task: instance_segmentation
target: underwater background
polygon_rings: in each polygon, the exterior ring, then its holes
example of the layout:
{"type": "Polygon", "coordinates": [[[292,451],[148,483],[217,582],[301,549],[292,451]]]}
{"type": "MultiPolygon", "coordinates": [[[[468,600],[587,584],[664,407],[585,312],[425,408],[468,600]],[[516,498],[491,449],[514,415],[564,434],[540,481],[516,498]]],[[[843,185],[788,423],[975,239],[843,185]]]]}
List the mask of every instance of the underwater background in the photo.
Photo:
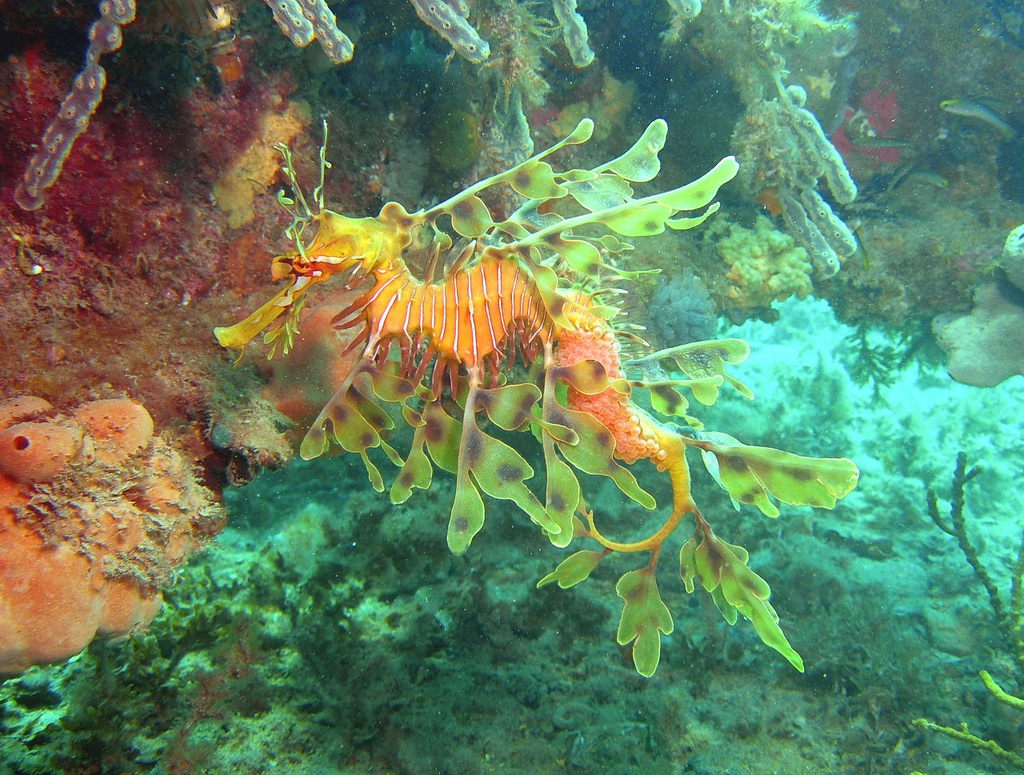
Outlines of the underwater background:
{"type": "MultiPolygon", "coordinates": [[[[0,773],[996,773],[1024,771],[1024,378],[1024,7],[1008,0],[365,0],[102,0],[0,0],[0,737],[0,773]],[[288,322],[239,353],[222,333],[272,297],[285,265],[298,274],[304,245],[301,192],[333,212],[382,224],[384,203],[425,210],[572,137],[590,118],[593,136],[546,157],[569,190],[631,147],[658,176],[615,170],[615,202],[660,201],[733,155],[740,171],[684,213],[708,220],[657,228],[598,217],[601,269],[559,294],[604,290],[640,414],[659,407],[658,379],[693,405],[666,426],[686,441],[698,511],[772,589],[747,608],[704,591],[675,559],[686,535],[670,540],[653,589],[675,630],[643,629],[623,635],[622,574],[636,565],[613,556],[571,589],[539,583],[570,554],[516,499],[484,497],[488,520],[466,551],[450,552],[452,501],[476,486],[441,470],[408,502],[374,489],[373,470],[395,478],[385,442],[367,454],[299,454],[304,435],[352,367],[317,288],[287,355],[288,322]],[[853,474],[812,509],[791,478],[760,477],[782,514],[770,519],[730,484],[710,431],[813,459],[854,461],[853,474]],[[738,338],[751,347],[721,370],[691,372],[677,345],[738,338]],[[661,123],[668,123],[663,149],[633,144],[661,123]],[[650,369],[650,354],[675,349],[678,368],[650,369]],[[785,635],[764,634],[772,608],[785,635]]],[[[624,542],[657,531],[679,490],[655,465],[640,459],[627,467],[664,508],[646,512],[619,480],[580,474],[583,497],[606,534],[624,542]]],[[[521,229],[549,223],[565,204],[533,180],[480,194],[496,222],[533,200],[521,229]]],[[[529,488],[542,495],[554,455],[538,402],[528,433],[502,433],[481,413],[480,428],[510,444],[534,472],[529,488]]],[[[546,365],[521,331],[500,379],[524,384],[546,365]]],[[[419,414],[392,401],[390,442],[405,455],[419,414]]],[[[452,230],[493,248],[499,235],[451,209],[452,230]]],[[[433,237],[455,267],[462,244],[433,237]]],[[[446,412],[467,401],[454,384],[446,412]]]]}

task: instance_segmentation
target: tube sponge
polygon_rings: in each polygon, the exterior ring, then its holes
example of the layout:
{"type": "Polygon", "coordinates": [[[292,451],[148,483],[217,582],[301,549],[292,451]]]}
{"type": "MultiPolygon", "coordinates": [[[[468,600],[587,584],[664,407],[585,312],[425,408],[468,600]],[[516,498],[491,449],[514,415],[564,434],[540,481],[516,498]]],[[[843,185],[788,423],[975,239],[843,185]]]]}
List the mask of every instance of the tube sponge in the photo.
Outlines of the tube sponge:
{"type": "Polygon", "coordinates": [[[175,568],[221,527],[220,512],[213,495],[195,480],[191,464],[164,440],[153,436],[153,420],[143,406],[126,399],[89,402],[70,415],[58,415],[41,399],[23,397],[0,404],[0,675],[18,673],[32,665],[64,660],[84,649],[95,636],[124,637],[145,628],[161,608],[161,589],[172,581],[175,568]]]}

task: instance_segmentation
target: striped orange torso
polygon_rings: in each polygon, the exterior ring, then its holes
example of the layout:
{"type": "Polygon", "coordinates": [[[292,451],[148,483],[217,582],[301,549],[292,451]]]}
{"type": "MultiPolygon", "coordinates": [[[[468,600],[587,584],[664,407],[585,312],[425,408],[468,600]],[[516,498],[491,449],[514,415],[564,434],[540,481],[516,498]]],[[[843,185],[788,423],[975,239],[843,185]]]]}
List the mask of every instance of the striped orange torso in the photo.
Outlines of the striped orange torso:
{"type": "Polygon", "coordinates": [[[362,313],[371,343],[382,345],[394,339],[422,340],[434,349],[440,358],[460,364],[468,369],[480,365],[485,357],[506,352],[513,336],[519,334],[527,341],[537,340],[542,345],[551,339],[554,325],[539,296],[533,278],[515,257],[487,257],[469,267],[451,272],[440,282],[426,283],[412,276],[402,261],[390,262],[373,270],[373,285],[362,313]]]}

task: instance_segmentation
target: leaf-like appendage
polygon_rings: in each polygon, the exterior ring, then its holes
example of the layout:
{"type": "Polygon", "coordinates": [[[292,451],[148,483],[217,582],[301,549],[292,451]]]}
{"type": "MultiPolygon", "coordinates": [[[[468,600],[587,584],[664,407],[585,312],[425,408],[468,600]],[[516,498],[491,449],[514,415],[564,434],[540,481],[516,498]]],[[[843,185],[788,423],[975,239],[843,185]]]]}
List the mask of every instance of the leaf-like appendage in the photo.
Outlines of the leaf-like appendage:
{"type": "Polygon", "coordinates": [[[720,187],[731,180],[737,174],[739,166],[734,157],[725,157],[715,167],[700,178],[688,184],[665,193],[655,195],[650,198],[675,211],[692,211],[709,205],[717,194],[720,187]]]}
{"type": "Polygon", "coordinates": [[[390,499],[394,504],[403,503],[411,496],[413,488],[427,490],[432,482],[433,467],[424,450],[424,437],[426,425],[420,420],[419,424],[414,425],[415,430],[411,446],[404,464],[392,484],[390,491],[390,499]]]}
{"type": "Polygon", "coordinates": [[[599,250],[589,242],[579,239],[564,238],[560,232],[555,232],[547,235],[543,240],[543,244],[552,251],[559,255],[573,270],[585,277],[596,277],[602,264],[599,250]]]}
{"type": "Polygon", "coordinates": [[[689,230],[695,228],[705,222],[708,218],[719,210],[720,204],[716,202],[705,209],[705,211],[698,216],[691,217],[671,218],[666,221],[665,225],[671,229],[676,231],[689,230]]]}
{"type": "Polygon", "coordinates": [[[554,379],[563,381],[581,393],[588,395],[597,395],[611,388],[624,395],[629,394],[629,383],[623,379],[609,380],[604,365],[594,359],[586,358],[568,366],[553,366],[550,370],[554,379]]]}
{"type": "MultiPolygon", "coordinates": [[[[484,522],[483,503],[476,512],[476,499],[480,498],[473,481],[484,492],[493,498],[513,501],[518,506],[547,533],[558,535],[563,527],[548,515],[544,507],[524,482],[535,474],[533,469],[521,455],[509,445],[483,432],[476,424],[476,414],[483,408],[495,409],[505,419],[511,420],[514,412],[506,412],[497,405],[502,403],[500,389],[486,391],[474,385],[467,394],[458,448],[456,494],[457,503],[462,499],[457,522],[451,522],[449,528],[449,545],[453,542],[464,551],[484,522]],[[492,400],[497,393],[498,401],[492,400]]],[[[516,389],[530,386],[513,386],[505,398],[529,397],[528,392],[516,389]]],[[[522,406],[523,412],[528,416],[535,399],[535,395],[527,406],[522,406]]],[[[453,521],[457,513],[453,509],[453,521]]]]}
{"type": "Polygon", "coordinates": [[[372,390],[369,379],[360,379],[360,390],[354,384],[347,397],[353,407],[367,424],[371,426],[376,434],[376,438],[370,439],[366,437],[360,438],[357,442],[365,449],[372,447],[380,446],[382,432],[394,430],[395,425],[392,419],[373,398],[361,391],[368,389],[372,390]]]}
{"type": "MultiPolygon", "coordinates": [[[[612,176],[598,174],[596,178],[572,170],[562,175],[566,188],[589,212],[549,223],[512,243],[508,248],[531,249],[546,246],[558,254],[575,270],[585,277],[595,277],[601,264],[599,251],[583,239],[573,237],[577,228],[601,223],[621,236],[646,236],[660,233],[668,226],[677,229],[691,228],[702,222],[715,208],[695,218],[673,218],[679,211],[698,209],[710,204],[720,187],[737,173],[738,166],[732,157],[728,157],[697,181],[674,190],[633,200],[629,193],[632,188],[624,181],[632,176],[642,179],[652,171],[656,171],[657,152],[663,145],[664,122],[656,121],[648,128],[648,132],[622,157],[596,169],[592,173],[613,172],[612,176]]],[[[519,220],[528,216],[525,210],[509,220],[519,220]]],[[[600,236],[586,238],[601,240],[600,236]]]]}
{"type": "Polygon", "coordinates": [[[374,490],[379,493],[385,492],[384,482],[379,470],[369,457],[365,451],[358,451],[367,472],[368,478],[374,490]]]}
{"type": "Polygon", "coordinates": [[[495,225],[487,207],[479,197],[472,195],[458,199],[448,211],[452,219],[452,226],[457,233],[464,237],[471,238],[482,237],[495,225]]]}
{"type": "Polygon", "coordinates": [[[526,261],[532,272],[535,286],[544,304],[547,313],[557,325],[570,329],[572,325],[564,313],[565,303],[565,298],[559,289],[559,277],[550,267],[531,261],[526,261]]]}
{"type": "Polygon", "coordinates": [[[560,562],[556,569],[539,580],[536,586],[539,588],[556,581],[561,589],[567,589],[587,579],[592,571],[607,553],[588,550],[581,550],[560,562]]]}
{"type": "Polygon", "coordinates": [[[423,426],[423,436],[432,461],[443,470],[454,473],[458,471],[459,442],[461,437],[461,423],[452,417],[436,403],[430,403],[425,406],[422,413],[423,426]]]}
{"type": "Polygon", "coordinates": [[[484,506],[483,501],[476,487],[470,480],[469,473],[460,471],[456,484],[456,492],[450,517],[447,534],[447,541],[450,551],[456,555],[464,554],[484,523],[484,506]]]}
{"type": "Polygon", "coordinates": [[[656,177],[660,170],[659,152],[663,149],[667,136],[667,123],[662,119],[657,119],[651,123],[630,149],[615,159],[602,165],[593,171],[598,172],[611,172],[626,180],[636,182],[646,182],[656,177]]]}
{"type": "Polygon", "coordinates": [[[628,237],[635,237],[656,235],[664,231],[666,222],[673,213],[671,209],[657,202],[648,202],[644,204],[638,203],[634,206],[624,206],[614,211],[603,214],[597,220],[607,226],[618,234],[628,237]]]}
{"type": "Polygon", "coordinates": [[[537,155],[540,157],[548,155],[552,152],[566,145],[577,145],[587,142],[592,137],[594,129],[594,122],[590,117],[582,118],[573,131],[549,150],[537,155]]]}
{"type": "MultiPolygon", "coordinates": [[[[607,234],[597,239],[603,248],[612,254],[616,254],[624,252],[631,251],[635,249],[632,244],[620,240],[612,234],[607,234]]],[[[653,269],[650,273],[656,273],[653,269]]]]}
{"type": "Polygon", "coordinates": [[[620,578],[616,585],[616,592],[624,602],[617,633],[617,642],[623,646],[633,642],[632,652],[634,664],[638,673],[648,678],[653,675],[660,661],[660,633],[670,634],[674,628],[670,611],[661,599],[653,569],[645,568],[628,572],[620,578]]]}
{"type": "Polygon", "coordinates": [[[388,403],[402,403],[404,408],[406,401],[416,396],[418,386],[413,385],[411,381],[400,374],[400,364],[396,362],[388,362],[382,368],[374,370],[371,375],[373,393],[382,400],[388,403]]]}
{"type": "Polygon", "coordinates": [[[630,470],[618,464],[614,458],[614,440],[605,426],[595,417],[587,413],[569,409],[561,406],[553,398],[549,401],[545,396],[544,411],[544,421],[569,428],[578,436],[578,442],[574,445],[558,443],[558,449],[568,462],[577,469],[589,474],[609,477],[623,493],[645,508],[652,509],[656,507],[656,501],[651,495],[641,488],[630,470]]]}
{"type": "Polygon", "coordinates": [[[515,170],[507,179],[508,184],[519,194],[529,199],[545,200],[563,197],[567,192],[563,186],[556,182],[556,176],[550,164],[546,162],[537,160],[529,160],[515,168],[515,170]]]}
{"type": "MultiPolygon", "coordinates": [[[[360,453],[372,446],[376,446],[379,441],[379,436],[376,430],[358,410],[346,394],[339,401],[333,401],[327,418],[331,425],[332,435],[337,444],[347,451],[360,453]]],[[[350,392],[357,392],[350,388],[350,392]]]]}
{"type": "Polygon", "coordinates": [[[712,404],[717,397],[718,389],[724,381],[723,377],[715,376],[692,380],[634,381],[634,386],[649,390],[651,394],[651,405],[654,410],[665,416],[675,416],[683,418],[693,427],[701,427],[701,424],[688,414],[688,402],[678,388],[690,388],[695,398],[702,404],[709,405],[709,399],[712,404]]]}
{"type": "Polygon", "coordinates": [[[481,490],[493,498],[512,501],[546,532],[557,534],[562,528],[549,517],[543,506],[529,488],[525,485],[525,481],[533,476],[534,471],[524,458],[509,445],[476,429],[476,441],[469,446],[476,450],[476,457],[465,462],[481,490]]]}
{"type": "Polygon", "coordinates": [[[581,487],[575,474],[567,464],[559,458],[555,450],[554,437],[545,431],[543,441],[546,476],[545,509],[549,518],[558,525],[560,531],[553,533],[548,531],[547,535],[552,544],[560,548],[568,546],[574,535],[573,518],[581,503],[581,487]]]}
{"type": "Polygon", "coordinates": [[[727,380],[740,394],[749,399],[753,399],[753,393],[741,382],[726,373],[726,364],[733,365],[740,363],[748,357],[750,350],[746,342],[738,339],[725,339],[694,342],[660,350],[635,360],[634,363],[652,363],[666,360],[671,362],[691,381],[683,383],[692,390],[696,401],[708,406],[713,405],[718,397],[718,387],[727,380]]]}
{"type": "Polygon", "coordinates": [[[517,430],[531,419],[531,411],[541,397],[541,390],[534,385],[527,383],[507,385],[491,389],[478,389],[476,403],[478,409],[483,409],[492,422],[504,430],[517,430]]]}
{"type": "Polygon", "coordinates": [[[736,439],[723,433],[708,433],[703,437],[711,444],[701,449],[707,465],[709,455],[713,456],[715,462],[708,469],[736,502],[756,505],[766,516],[775,517],[780,513],[768,496],[773,496],[784,503],[832,509],[837,500],[848,494],[857,484],[859,472],[854,462],[844,458],[809,458],[771,448],[741,445],[736,439]]]}
{"type": "Polygon", "coordinates": [[[614,175],[602,175],[592,179],[566,184],[566,188],[575,201],[589,211],[596,212],[618,206],[632,199],[633,189],[627,182],[614,175]]]}
{"type": "Polygon", "coordinates": [[[326,434],[320,439],[313,429],[322,429],[327,422],[331,423],[332,435],[337,444],[347,451],[359,454],[366,468],[369,480],[376,491],[384,492],[384,484],[380,472],[367,455],[367,449],[380,447],[395,466],[403,466],[404,462],[395,450],[383,440],[381,434],[395,427],[389,415],[372,399],[355,387],[357,382],[366,388],[370,387],[371,379],[364,366],[356,372],[355,376],[347,381],[348,387],[334,396],[321,413],[321,417],[308,432],[300,450],[304,457],[318,445],[323,448],[316,453],[321,455],[326,441],[326,434]]]}
{"type": "Polygon", "coordinates": [[[742,547],[722,541],[708,527],[697,540],[697,533],[685,543],[680,553],[680,573],[687,591],[693,592],[693,577],[700,578],[703,587],[710,593],[728,623],[733,625],[737,620],[737,612],[750,621],[763,642],[780,653],[801,673],[804,669],[802,659],[789,643],[778,624],[779,617],[769,602],[770,586],[747,566],[749,555],[742,547]]]}
{"type": "Polygon", "coordinates": [[[323,427],[317,423],[310,427],[300,443],[300,457],[304,460],[311,460],[321,456],[328,450],[330,442],[323,427]]]}
{"type": "Polygon", "coordinates": [[[650,390],[650,401],[652,409],[662,415],[668,417],[677,416],[687,418],[688,401],[676,388],[676,383],[665,381],[657,382],[635,382],[634,386],[650,390]]]}
{"type": "Polygon", "coordinates": [[[272,360],[280,344],[282,356],[288,354],[294,346],[294,339],[299,330],[299,316],[306,302],[307,297],[303,296],[289,306],[284,318],[270,324],[264,334],[263,339],[264,344],[270,346],[267,355],[267,360],[272,360]]]}

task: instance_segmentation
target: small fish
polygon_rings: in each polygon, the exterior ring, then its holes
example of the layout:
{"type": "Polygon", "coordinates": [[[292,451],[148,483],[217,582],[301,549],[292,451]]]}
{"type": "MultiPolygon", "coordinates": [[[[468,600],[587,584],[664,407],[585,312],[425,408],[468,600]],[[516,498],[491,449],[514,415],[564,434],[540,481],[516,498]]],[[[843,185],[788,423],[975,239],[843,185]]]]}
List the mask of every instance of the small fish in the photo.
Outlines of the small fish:
{"type": "Polygon", "coordinates": [[[902,138],[884,136],[863,136],[851,141],[855,148],[880,149],[902,149],[910,146],[910,141],[902,138]]]}
{"type": "Polygon", "coordinates": [[[940,102],[940,108],[946,112],[955,115],[978,120],[998,130],[1005,140],[1013,139],[1017,133],[997,112],[980,101],[972,99],[953,99],[940,102]]]}
{"type": "Polygon", "coordinates": [[[856,238],[857,246],[857,250],[851,256],[846,259],[848,261],[853,258],[858,258],[862,261],[863,270],[866,272],[870,271],[872,265],[872,261],[864,242],[859,233],[859,228],[855,228],[853,232],[856,238]]]}
{"type": "Polygon", "coordinates": [[[949,181],[945,178],[937,173],[929,170],[914,170],[905,175],[905,180],[940,189],[949,189],[949,181]]]}

